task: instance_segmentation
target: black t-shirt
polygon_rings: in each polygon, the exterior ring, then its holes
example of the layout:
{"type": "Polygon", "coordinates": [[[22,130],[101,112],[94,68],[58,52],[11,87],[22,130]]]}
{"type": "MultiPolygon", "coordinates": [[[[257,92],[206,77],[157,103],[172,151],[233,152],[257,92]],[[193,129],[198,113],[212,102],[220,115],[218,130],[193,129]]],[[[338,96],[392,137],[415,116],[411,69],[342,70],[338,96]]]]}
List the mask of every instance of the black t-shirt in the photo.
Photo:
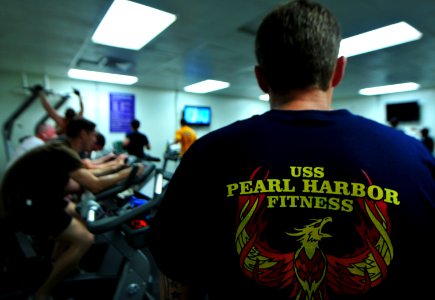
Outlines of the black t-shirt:
{"type": "Polygon", "coordinates": [[[181,282],[205,285],[209,291],[209,299],[347,299],[421,299],[432,293],[431,284],[435,263],[425,242],[435,237],[435,160],[419,141],[386,126],[352,114],[346,110],[328,111],[273,111],[241,121],[210,133],[194,143],[175,171],[156,217],[151,224],[148,239],[150,249],[160,269],[169,277],[181,282]]]}
{"type": "Polygon", "coordinates": [[[433,153],[434,149],[434,142],[433,138],[429,137],[424,137],[422,140],[422,142],[429,151],[431,153],[433,153]]]}
{"type": "Polygon", "coordinates": [[[148,145],[149,141],[146,135],[142,133],[136,131],[129,133],[125,136],[129,139],[129,143],[126,147],[127,152],[131,155],[135,156],[139,158],[145,158],[146,156],[145,157],[144,147],[148,145]]]}

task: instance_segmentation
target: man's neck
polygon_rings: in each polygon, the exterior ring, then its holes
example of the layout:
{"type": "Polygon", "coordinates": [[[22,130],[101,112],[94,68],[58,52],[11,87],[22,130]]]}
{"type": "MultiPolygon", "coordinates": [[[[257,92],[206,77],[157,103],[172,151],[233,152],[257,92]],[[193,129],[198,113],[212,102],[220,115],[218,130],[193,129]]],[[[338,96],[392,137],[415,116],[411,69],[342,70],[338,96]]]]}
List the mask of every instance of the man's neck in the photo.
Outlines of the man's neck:
{"type": "Polygon", "coordinates": [[[73,139],[69,138],[68,137],[67,142],[73,150],[77,152],[78,153],[80,153],[82,150],[82,146],[81,142],[77,139],[73,139]]]}
{"type": "Polygon", "coordinates": [[[299,91],[292,91],[285,95],[280,95],[270,94],[270,105],[271,109],[284,110],[332,110],[332,89],[325,91],[318,89],[307,89],[299,91]]]}

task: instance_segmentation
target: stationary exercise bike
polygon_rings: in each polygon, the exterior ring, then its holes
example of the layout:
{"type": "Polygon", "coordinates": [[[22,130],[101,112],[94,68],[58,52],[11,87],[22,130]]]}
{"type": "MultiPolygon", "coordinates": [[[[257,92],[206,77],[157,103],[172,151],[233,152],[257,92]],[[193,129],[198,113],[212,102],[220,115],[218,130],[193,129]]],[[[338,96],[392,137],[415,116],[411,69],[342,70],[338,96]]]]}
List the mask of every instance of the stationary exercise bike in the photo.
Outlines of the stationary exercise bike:
{"type": "MultiPolygon", "coordinates": [[[[90,282],[106,277],[111,283],[111,299],[141,299],[153,300],[158,297],[158,280],[157,271],[152,262],[146,253],[145,234],[149,227],[149,223],[155,212],[160,201],[160,197],[151,197],[141,194],[138,189],[131,188],[149,182],[155,175],[155,165],[145,162],[145,172],[140,176],[136,176],[137,166],[133,164],[133,169],[128,179],[123,183],[96,195],[85,194],[79,206],[82,217],[86,220],[88,229],[95,235],[98,244],[107,245],[107,249],[104,253],[102,261],[96,273],[89,272],[71,277],[64,281],[64,286],[70,282],[74,285],[77,281],[84,280],[90,282]],[[117,279],[110,281],[111,277],[117,279]]],[[[87,299],[86,295],[79,294],[71,295],[76,299],[87,299]]],[[[62,287],[60,286],[56,291],[58,295],[62,293],[62,287]]],[[[70,291],[68,297],[71,297],[70,291]]]]}
{"type": "MultiPolygon", "coordinates": [[[[154,214],[160,200],[158,197],[149,197],[132,188],[136,185],[149,182],[155,175],[155,165],[147,163],[143,174],[136,176],[137,167],[133,166],[133,170],[128,179],[121,183],[99,194],[93,195],[89,193],[84,194],[78,210],[87,221],[88,229],[95,234],[96,243],[82,260],[85,272],[77,272],[67,277],[55,289],[53,295],[56,299],[89,299],[90,295],[98,294],[100,299],[147,299],[152,300],[157,298],[157,272],[152,262],[146,254],[144,235],[148,229],[148,223],[154,214]]],[[[18,281],[11,288],[4,290],[0,289],[0,299],[25,299],[26,295],[32,293],[39,286],[50,271],[50,262],[39,249],[35,248],[31,237],[21,232],[16,232],[15,236],[18,246],[18,250],[23,253],[18,266],[17,261],[6,262],[3,271],[9,275],[11,283],[18,281]]]]}

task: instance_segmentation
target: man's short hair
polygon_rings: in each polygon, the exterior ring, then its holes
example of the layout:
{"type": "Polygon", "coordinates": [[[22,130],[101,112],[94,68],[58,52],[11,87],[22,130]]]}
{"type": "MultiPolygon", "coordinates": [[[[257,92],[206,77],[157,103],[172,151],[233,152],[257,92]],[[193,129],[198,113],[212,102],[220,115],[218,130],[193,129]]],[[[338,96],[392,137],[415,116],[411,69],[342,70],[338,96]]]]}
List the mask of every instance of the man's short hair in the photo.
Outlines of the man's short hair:
{"type": "Polygon", "coordinates": [[[73,118],[68,124],[66,130],[66,135],[71,138],[74,138],[78,136],[82,130],[89,132],[95,131],[96,125],[96,124],[91,121],[84,118],[73,118]]]}
{"type": "Polygon", "coordinates": [[[428,136],[429,132],[429,128],[422,128],[421,131],[420,131],[423,136],[428,136]]]}
{"type": "Polygon", "coordinates": [[[136,130],[140,127],[140,121],[136,119],[135,119],[133,120],[132,120],[130,124],[131,124],[131,127],[136,130]]]}
{"type": "Polygon", "coordinates": [[[42,124],[38,124],[35,128],[34,133],[36,135],[40,134],[44,132],[48,129],[50,128],[54,128],[54,127],[46,123],[40,123],[42,124]]]}
{"type": "Polygon", "coordinates": [[[65,118],[69,120],[74,119],[72,118],[76,117],[76,113],[74,109],[70,108],[68,108],[65,112],[65,118]]]}
{"type": "Polygon", "coordinates": [[[388,121],[391,126],[394,127],[398,126],[400,122],[400,119],[397,117],[393,117],[388,120],[388,121]]]}
{"type": "Polygon", "coordinates": [[[106,140],[103,134],[99,132],[97,132],[96,137],[96,145],[94,146],[100,150],[104,149],[104,145],[105,147],[106,140]]]}
{"type": "Polygon", "coordinates": [[[305,0],[296,0],[281,6],[268,14],[263,20],[258,29],[255,44],[255,52],[258,64],[262,71],[272,91],[278,94],[284,94],[290,91],[315,86],[323,90],[327,90],[331,78],[337,61],[341,37],[340,27],[334,15],[327,9],[316,3],[305,0]]]}
{"type": "Polygon", "coordinates": [[[42,123],[37,126],[35,130],[35,136],[36,136],[46,142],[47,141],[51,140],[57,137],[56,129],[52,126],[46,123],[42,123]]]}

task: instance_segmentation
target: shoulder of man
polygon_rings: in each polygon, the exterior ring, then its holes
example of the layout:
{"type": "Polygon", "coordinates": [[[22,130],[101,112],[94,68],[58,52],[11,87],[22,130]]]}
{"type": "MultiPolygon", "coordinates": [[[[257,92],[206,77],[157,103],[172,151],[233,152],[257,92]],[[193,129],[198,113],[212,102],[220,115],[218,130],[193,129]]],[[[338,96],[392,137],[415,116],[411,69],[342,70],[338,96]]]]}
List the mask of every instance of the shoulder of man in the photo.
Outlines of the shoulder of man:
{"type": "Polygon", "coordinates": [[[66,152],[75,157],[79,159],[80,159],[80,154],[74,150],[66,139],[56,139],[54,140],[53,140],[46,142],[46,147],[48,147],[54,150],[55,151],[57,150],[66,152]]]}

